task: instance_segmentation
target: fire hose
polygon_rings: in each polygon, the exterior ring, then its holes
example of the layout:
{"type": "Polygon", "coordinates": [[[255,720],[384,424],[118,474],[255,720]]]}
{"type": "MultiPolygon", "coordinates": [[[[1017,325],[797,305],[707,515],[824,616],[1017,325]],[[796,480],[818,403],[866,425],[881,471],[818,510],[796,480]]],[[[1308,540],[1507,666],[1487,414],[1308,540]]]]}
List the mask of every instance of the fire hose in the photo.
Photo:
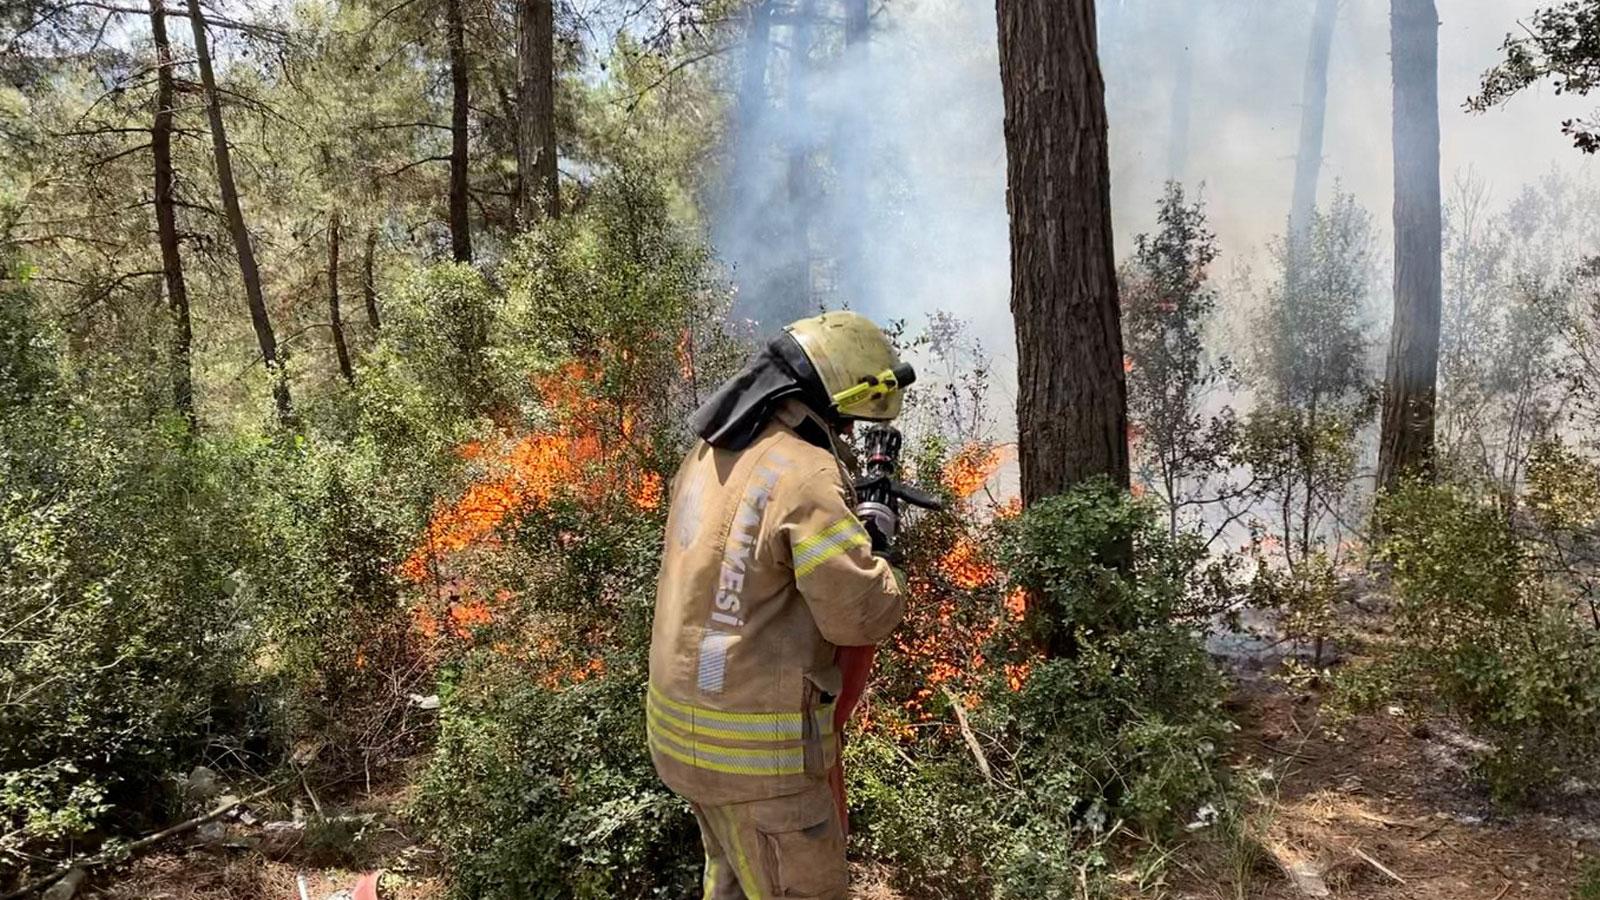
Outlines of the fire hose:
{"type": "MultiPolygon", "coordinates": [[[[902,482],[900,478],[900,457],[903,441],[901,433],[890,425],[878,424],[867,429],[863,436],[865,456],[862,474],[855,484],[857,503],[855,511],[871,535],[874,553],[895,561],[894,543],[904,504],[931,510],[943,509],[944,505],[938,497],[902,482]]],[[[862,698],[875,658],[875,647],[838,647],[835,658],[842,675],[842,688],[835,705],[834,730],[840,741],[840,760],[829,774],[842,826],[848,832],[848,819],[843,776],[843,739],[845,726],[862,698]]]]}

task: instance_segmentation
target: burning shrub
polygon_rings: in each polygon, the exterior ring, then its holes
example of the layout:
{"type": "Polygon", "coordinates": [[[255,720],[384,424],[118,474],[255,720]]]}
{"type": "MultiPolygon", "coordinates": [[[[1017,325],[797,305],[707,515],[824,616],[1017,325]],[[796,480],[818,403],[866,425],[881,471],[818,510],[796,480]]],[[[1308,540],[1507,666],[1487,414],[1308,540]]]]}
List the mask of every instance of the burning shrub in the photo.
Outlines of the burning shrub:
{"type": "MultiPolygon", "coordinates": [[[[874,716],[897,700],[937,714],[894,729],[872,722],[848,747],[853,795],[862,812],[855,838],[859,846],[888,863],[923,897],[1081,896],[1080,875],[1105,867],[1113,835],[1125,828],[1154,838],[1170,834],[1191,811],[1223,790],[1214,771],[1224,723],[1220,708],[1222,683],[1203,651],[1197,630],[1234,592],[1231,566],[1211,559],[1198,537],[1172,537],[1155,509],[1104,482],[1095,482],[979,529],[978,547],[997,548],[999,562],[980,590],[964,589],[958,581],[927,581],[952,609],[951,621],[911,619],[901,640],[959,645],[974,633],[951,626],[974,610],[992,623],[958,673],[937,691],[906,678],[905,662],[891,655],[876,691],[874,716]],[[1049,622],[1071,622],[1070,654],[1041,658],[1033,649],[1057,627],[1049,622]],[[1016,624],[1009,605],[1024,596],[1030,599],[1023,626],[1016,624]]],[[[931,601],[919,588],[913,565],[913,610],[931,601]]]]}
{"type": "Polygon", "coordinates": [[[467,478],[452,498],[439,503],[398,570],[415,591],[414,621],[441,675],[440,740],[426,774],[416,810],[445,853],[459,894],[477,898],[686,896],[699,877],[698,831],[685,805],[659,783],[648,754],[643,713],[651,611],[665,515],[665,474],[687,442],[683,427],[703,379],[711,387],[735,361],[734,343],[711,323],[720,310],[703,249],[671,225],[661,195],[648,180],[625,173],[597,187],[583,213],[540,225],[521,240],[500,274],[508,288],[492,331],[496,363],[521,379],[501,378],[507,403],[492,416],[496,426],[455,448],[467,478]]]}

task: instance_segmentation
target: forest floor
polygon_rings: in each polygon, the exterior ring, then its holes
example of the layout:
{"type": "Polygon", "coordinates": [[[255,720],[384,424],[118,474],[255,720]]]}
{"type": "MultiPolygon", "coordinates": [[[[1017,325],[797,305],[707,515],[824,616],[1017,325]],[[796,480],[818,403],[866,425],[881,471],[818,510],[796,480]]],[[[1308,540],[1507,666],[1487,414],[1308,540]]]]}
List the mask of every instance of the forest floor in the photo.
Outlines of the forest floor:
{"type": "MultiPolygon", "coordinates": [[[[1535,811],[1511,814],[1498,809],[1470,777],[1469,762],[1476,745],[1446,721],[1393,707],[1348,721],[1335,730],[1324,727],[1319,691],[1258,674],[1242,676],[1229,705],[1239,726],[1232,757],[1242,781],[1258,785],[1244,822],[1236,829],[1213,827],[1175,851],[1160,881],[1127,888],[1127,896],[1171,900],[1279,900],[1320,896],[1360,900],[1600,900],[1600,789],[1573,787],[1535,811]]],[[[298,900],[297,876],[304,874],[310,899],[360,898],[353,890],[362,873],[383,870],[382,900],[437,900],[447,894],[429,849],[412,840],[402,816],[408,792],[403,774],[389,787],[347,799],[336,815],[358,825],[359,839],[338,847],[336,834],[313,837],[300,833],[282,847],[262,835],[263,824],[230,823],[226,831],[139,858],[111,879],[101,878],[84,896],[130,900],[298,900]]],[[[875,873],[858,872],[856,896],[868,900],[916,900],[882,886],[875,873]]]]}
{"type": "Polygon", "coordinates": [[[1323,728],[1318,694],[1263,679],[1242,683],[1233,700],[1240,727],[1234,757],[1242,778],[1268,771],[1239,833],[1190,846],[1177,855],[1166,897],[1199,900],[1253,898],[1272,900],[1318,896],[1362,900],[1587,900],[1600,897],[1600,790],[1576,787],[1531,812],[1505,813],[1471,777],[1469,759],[1478,746],[1446,721],[1393,707],[1354,719],[1333,730],[1323,728]]]}

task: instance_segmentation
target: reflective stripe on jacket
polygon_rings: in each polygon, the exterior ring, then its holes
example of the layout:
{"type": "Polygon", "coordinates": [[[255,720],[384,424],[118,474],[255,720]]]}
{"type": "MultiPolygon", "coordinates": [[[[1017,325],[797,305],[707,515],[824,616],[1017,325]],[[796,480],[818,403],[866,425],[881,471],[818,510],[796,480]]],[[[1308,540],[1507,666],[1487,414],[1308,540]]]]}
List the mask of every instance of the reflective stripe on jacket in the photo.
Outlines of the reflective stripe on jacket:
{"type": "Polygon", "coordinates": [[[653,626],[647,720],[652,759],[666,784],[695,804],[720,805],[791,795],[814,786],[836,762],[838,750],[833,724],[833,701],[841,686],[834,648],[873,644],[887,637],[903,616],[904,602],[888,562],[872,556],[867,532],[852,512],[853,496],[835,453],[807,442],[794,430],[811,414],[793,402],[743,451],[720,450],[702,442],[690,451],[675,478],[653,626]]]}

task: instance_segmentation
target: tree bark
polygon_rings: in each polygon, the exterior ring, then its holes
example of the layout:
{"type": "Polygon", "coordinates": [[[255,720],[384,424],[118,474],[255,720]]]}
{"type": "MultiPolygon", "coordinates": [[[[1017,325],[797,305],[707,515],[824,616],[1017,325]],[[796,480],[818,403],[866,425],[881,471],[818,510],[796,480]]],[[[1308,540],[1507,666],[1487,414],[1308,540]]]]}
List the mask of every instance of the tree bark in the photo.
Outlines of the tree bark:
{"type": "Polygon", "coordinates": [[[453,260],[471,263],[472,255],[469,210],[470,201],[468,171],[469,157],[468,149],[470,96],[468,62],[465,40],[463,0],[446,0],[445,5],[452,99],[449,210],[453,260]]]}
{"type": "MultiPolygon", "coordinates": [[[[872,209],[872,106],[870,102],[847,105],[832,136],[832,161],[836,174],[835,192],[862,209],[872,209]]],[[[872,257],[871,229],[863,225],[864,215],[853,214],[836,217],[828,234],[837,270],[835,281],[846,293],[844,298],[859,305],[870,277],[868,262],[872,257]]],[[[846,49],[842,63],[857,72],[866,62],[870,49],[869,0],[845,0],[844,40],[846,49]]]]}
{"type": "Polygon", "coordinates": [[[1391,0],[1391,53],[1393,73],[1394,228],[1395,232],[1394,311],[1384,396],[1379,455],[1379,485],[1391,489],[1407,476],[1431,476],[1442,301],[1442,219],[1438,82],[1438,18],[1433,0],[1391,0]]]}
{"type": "MultiPolygon", "coordinates": [[[[761,149],[753,139],[754,124],[763,118],[769,101],[767,94],[767,72],[770,49],[771,0],[754,0],[749,7],[750,20],[747,28],[737,101],[738,120],[746,126],[744,133],[738,134],[730,183],[735,192],[747,190],[761,149]]],[[[734,203],[751,202],[754,198],[736,198],[734,203]]]]}
{"type": "Polygon", "coordinates": [[[354,383],[354,375],[342,320],[339,287],[340,241],[341,219],[338,210],[330,214],[328,230],[328,266],[330,327],[336,356],[340,372],[348,383],[354,383]]]}
{"type": "Polygon", "coordinates": [[[1300,132],[1290,216],[1287,250],[1291,284],[1304,249],[1316,203],[1323,155],[1329,70],[1332,41],[1341,0],[1317,0],[1303,85],[1300,132]]]}
{"type": "Polygon", "coordinates": [[[1107,123],[1093,0],[998,0],[1001,77],[1005,104],[1012,271],[1011,306],[1015,322],[1019,370],[1018,429],[1023,501],[1031,503],[1095,476],[1106,476],[1125,488],[1129,483],[1125,369],[1111,224],[1107,123]]]}
{"type": "Polygon", "coordinates": [[[210,57],[205,20],[198,0],[186,0],[194,39],[196,59],[205,95],[218,180],[225,216],[238,260],[252,322],[264,364],[267,369],[280,421],[288,422],[292,417],[292,408],[287,380],[280,364],[276,339],[265,302],[258,268],[239,198],[231,164],[231,153],[226,134],[220,99],[210,57]]]}
{"type": "Polygon", "coordinates": [[[854,47],[867,43],[870,27],[869,0],[845,0],[845,42],[847,47],[854,47]]]}
{"type": "Polygon", "coordinates": [[[166,27],[166,15],[163,0],[149,0],[152,33],[157,62],[157,88],[152,136],[154,202],[163,272],[172,324],[170,366],[174,406],[193,432],[198,424],[193,398],[192,353],[192,324],[176,221],[175,183],[171,151],[174,96],[173,57],[166,27]]]}
{"type": "Polygon", "coordinates": [[[375,229],[369,229],[366,236],[363,260],[363,298],[369,325],[376,332],[381,326],[374,271],[377,234],[375,229]]]}
{"type": "MultiPolygon", "coordinates": [[[[816,309],[812,275],[811,218],[813,199],[812,155],[813,143],[807,129],[795,129],[788,140],[786,167],[786,184],[788,196],[788,243],[791,254],[790,267],[782,298],[786,308],[783,318],[788,321],[812,314],[816,309]]],[[[814,0],[800,0],[792,14],[790,31],[791,41],[787,93],[787,116],[794,122],[804,121],[807,104],[807,85],[812,47],[812,22],[814,15],[814,0]]]]}
{"type": "Polygon", "coordinates": [[[559,214],[559,200],[554,99],[554,0],[521,0],[518,48],[518,93],[517,130],[519,215],[525,228],[545,217],[556,218],[559,214]]]}

